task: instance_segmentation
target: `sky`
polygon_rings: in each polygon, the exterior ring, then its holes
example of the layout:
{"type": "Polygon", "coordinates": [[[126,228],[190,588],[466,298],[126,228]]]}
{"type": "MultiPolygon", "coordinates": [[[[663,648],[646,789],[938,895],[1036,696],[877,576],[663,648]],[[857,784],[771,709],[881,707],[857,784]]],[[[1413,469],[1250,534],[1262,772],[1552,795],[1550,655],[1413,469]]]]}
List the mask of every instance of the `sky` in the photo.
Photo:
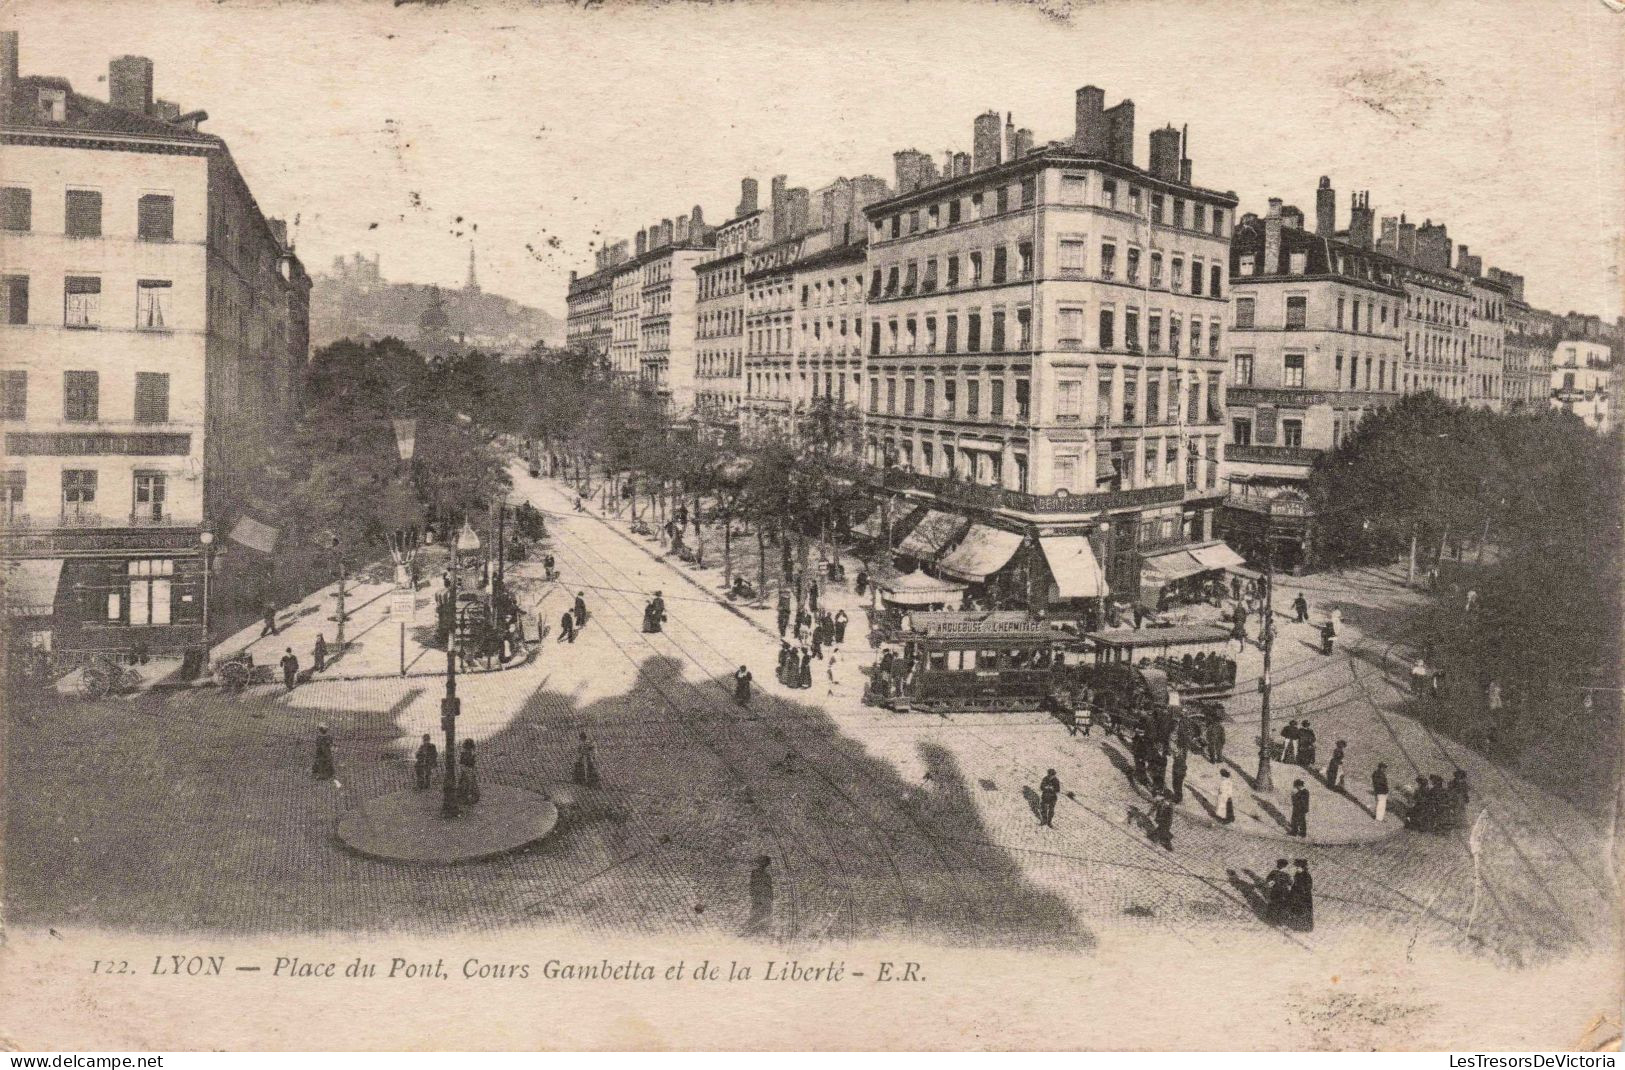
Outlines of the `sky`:
{"type": "Polygon", "coordinates": [[[1136,103],[1136,161],[1146,164],[1148,132],[1165,123],[1187,125],[1196,184],[1237,193],[1245,213],[1279,195],[1312,218],[1317,177],[1331,176],[1343,227],[1352,190],[1369,190],[1375,214],[1441,221],[1489,265],[1525,274],[1531,304],[1618,316],[1625,247],[1625,17],[1604,0],[1281,0],[1135,0],[776,2],[629,4],[248,0],[13,0],[0,4],[0,23],[21,31],[22,73],[67,76],[77,91],[105,98],[107,60],[130,52],[154,59],[157,96],[210,112],[203,129],[224,137],[264,212],[293,221],[298,252],[314,273],[351,251],[379,255],[388,280],[461,286],[474,241],[482,287],[562,315],[570,270],[591,271],[595,247],[700,205],[712,224],[732,216],[744,175],[816,188],[841,175],[892,175],[894,150],[969,150],[974,115],[997,108],[1044,141],[1071,136],[1074,89],[1090,83],[1136,103]]]}

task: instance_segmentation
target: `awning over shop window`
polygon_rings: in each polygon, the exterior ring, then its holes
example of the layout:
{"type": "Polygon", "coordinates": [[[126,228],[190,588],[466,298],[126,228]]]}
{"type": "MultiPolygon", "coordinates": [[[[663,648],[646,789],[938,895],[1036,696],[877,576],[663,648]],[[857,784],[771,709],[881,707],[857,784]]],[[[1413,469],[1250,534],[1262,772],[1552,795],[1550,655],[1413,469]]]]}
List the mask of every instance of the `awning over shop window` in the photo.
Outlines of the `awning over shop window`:
{"type": "Polygon", "coordinates": [[[921,559],[927,559],[939,553],[969,522],[962,516],[930,509],[897,548],[899,552],[921,559]]]}
{"type": "Polygon", "coordinates": [[[6,562],[0,573],[4,586],[0,593],[7,617],[47,617],[53,615],[55,599],[63,567],[63,559],[31,559],[6,562]]]}
{"type": "Polygon", "coordinates": [[[1245,560],[1240,554],[1224,543],[1217,543],[1212,545],[1195,548],[1190,551],[1193,556],[1209,570],[1232,570],[1245,564],[1245,560]]]}
{"type": "Polygon", "coordinates": [[[1106,581],[1087,538],[1082,536],[1040,537],[1040,544],[1053,576],[1061,598],[1083,598],[1104,597],[1108,592],[1106,581]]]}
{"type": "Polygon", "coordinates": [[[880,581],[878,585],[883,600],[899,605],[922,605],[958,603],[966,585],[947,580],[938,579],[918,571],[880,581]]]}
{"type": "Polygon", "coordinates": [[[1181,579],[1210,570],[1187,550],[1179,549],[1145,557],[1142,562],[1142,587],[1149,586],[1161,587],[1181,579]]]}
{"type": "Polygon", "coordinates": [[[228,536],[229,540],[264,554],[273,554],[279,535],[279,530],[245,515],[239,518],[228,536]]]}
{"type": "Polygon", "coordinates": [[[972,526],[962,542],[938,564],[939,569],[958,578],[973,581],[980,581],[1004,567],[1010,560],[1024,539],[1020,534],[978,524],[972,526]]]}

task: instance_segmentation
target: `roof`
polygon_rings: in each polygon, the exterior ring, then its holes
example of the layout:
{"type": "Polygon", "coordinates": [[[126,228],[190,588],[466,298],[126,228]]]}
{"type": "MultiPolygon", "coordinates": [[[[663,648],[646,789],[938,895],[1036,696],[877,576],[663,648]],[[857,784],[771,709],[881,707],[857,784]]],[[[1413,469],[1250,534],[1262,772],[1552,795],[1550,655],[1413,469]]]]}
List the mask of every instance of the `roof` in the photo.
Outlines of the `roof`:
{"type": "Polygon", "coordinates": [[[1113,647],[1138,647],[1226,641],[1230,638],[1230,630],[1218,626],[1189,625],[1164,628],[1151,627],[1142,629],[1124,628],[1086,633],[1088,638],[1113,647]]]}
{"type": "Polygon", "coordinates": [[[1248,218],[1235,225],[1231,247],[1231,286],[1270,282],[1302,282],[1328,279],[1402,295],[1404,291],[1397,278],[1401,264],[1384,253],[1353,244],[1343,239],[1315,233],[1302,228],[1282,225],[1278,264],[1264,264],[1266,219],[1248,218]],[[1284,269],[1294,251],[1306,253],[1304,271],[1296,274],[1284,269]],[[1242,254],[1256,257],[1257,274],[1244,274],[1238,270],[1242,254]],[[1341,254],[1345,270],[1338,272],[1335,254],[1341,254]],[[1362,264],[1371,267],[1370,276],[1356,272],[1362,264]]]}
{"type": "Polygon", "coordinates": [[[865,261],[867,243],[865,239],[830,248],[802,258],[790,266],[796,270],[811,270],[846,263],[861,263],[865,261]]]}
{"type": "Polygon", "coordinates": [[[202,147],[216,147],[224,144],[220,138],[125,109],[73,92],[67,80],[55,77],[29,76],[18,79],[5,126],[8,131],[36,130],[45,133],[74,132],[120,136],[148,137],[195,143],[202,147]],[[40,89],[54,89],[67,91],[65,120],[60,123],[42,118],[37,102],[40,89]]]}

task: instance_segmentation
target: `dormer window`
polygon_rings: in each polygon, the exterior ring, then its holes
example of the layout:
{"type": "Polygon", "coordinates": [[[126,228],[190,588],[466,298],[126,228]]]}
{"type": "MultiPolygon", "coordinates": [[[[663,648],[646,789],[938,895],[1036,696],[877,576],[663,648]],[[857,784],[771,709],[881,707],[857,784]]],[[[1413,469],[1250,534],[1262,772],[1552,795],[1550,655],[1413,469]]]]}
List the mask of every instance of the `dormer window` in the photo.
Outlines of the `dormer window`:
{"type": "Polygon", "coordinates": [[[67,93],[64,89],[44,88],[39,91],[39,110],[42,119],[49,122],[64,122],[66,118],[67,93]]]}

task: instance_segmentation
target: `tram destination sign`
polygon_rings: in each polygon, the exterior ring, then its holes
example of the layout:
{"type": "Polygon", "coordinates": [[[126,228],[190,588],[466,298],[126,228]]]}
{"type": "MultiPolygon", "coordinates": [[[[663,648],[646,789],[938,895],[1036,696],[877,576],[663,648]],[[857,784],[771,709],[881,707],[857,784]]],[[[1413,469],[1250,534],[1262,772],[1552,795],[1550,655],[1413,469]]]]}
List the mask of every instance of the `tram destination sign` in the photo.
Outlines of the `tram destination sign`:
{"type": "Polygon", "coordinates": [[[933,635],[985,635],[1036,633],[1050,631],[1042,623],[1029,619],[1023,612],[984,614],[918,614],[913,617],[913,626],[917,631],[933,635]]]}

